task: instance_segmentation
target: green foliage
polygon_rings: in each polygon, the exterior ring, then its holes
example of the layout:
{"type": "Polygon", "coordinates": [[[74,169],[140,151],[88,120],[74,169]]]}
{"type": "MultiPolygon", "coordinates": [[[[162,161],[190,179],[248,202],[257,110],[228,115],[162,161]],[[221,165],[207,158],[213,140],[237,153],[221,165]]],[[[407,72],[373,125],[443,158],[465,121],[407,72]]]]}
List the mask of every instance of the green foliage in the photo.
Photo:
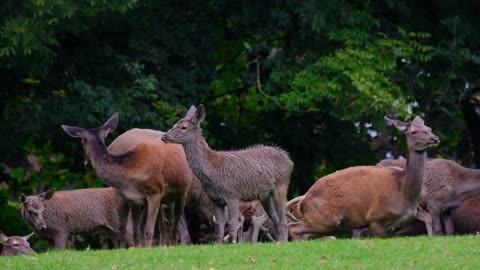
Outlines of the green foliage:
{"type": "Polygon", "coordinates": [[[124,13],[135,6],[138,0],[118,1],[106,1],[84,0],[80,1],[70,0],[55,0],[51,1],[39,0],[29,0],[20,2],[7,0],[1,13],[7,13],[9,16],[15,7],[17,10],[15,15],[0,20],[0,65],[9,69],[20,69],[27,74],[32,73],[36,75],[46,75],[47,70],[46,67],[53,64],[56,56],[55,49],[60,46],[56,35],[64,31],[72,31],[74,32],[85,31],[89,29],[89,25],[83,23],[84,20],[106,12],[113,12],[124,13]]]}
{"type": "MultiPolygon", "coordinates": [[[[330,35],[331,41],[345,44],[343,48],[336,50],[334,54],[318,57],[312,64],[308,64],[300,71],[294,74],[291,83],[291,90],[279,96],[279,101],[285,104],[289,110],[298,111],[328,111],[332,116],[342,119],[357,121],[368,117],[372,117],[386,111],[391,111],[397,113],[402,117],[408,116],[409,103],[403,94],[400,85],[394,81],[395,72],[412,62],[424,62],[430,59],[429,53],[432,47],[420,44],[416,39],[429,37],[424,33],[407,33],[400,28],[398,38],[388,38],[385,34],[373,35],[355,29],[353,30],[343,29],[330,35]]],[[[310,58],[317,58],[313,54],[310,58]]]]}

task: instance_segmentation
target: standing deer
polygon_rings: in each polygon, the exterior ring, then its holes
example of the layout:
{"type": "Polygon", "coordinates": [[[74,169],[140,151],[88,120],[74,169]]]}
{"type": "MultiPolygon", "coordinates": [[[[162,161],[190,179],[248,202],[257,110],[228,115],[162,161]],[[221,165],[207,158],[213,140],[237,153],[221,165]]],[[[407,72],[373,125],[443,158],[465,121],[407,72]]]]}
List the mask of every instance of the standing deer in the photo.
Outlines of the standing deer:
{"type": "MultiPolygon", "coordinates": [[[[428,159],[425,165],[424,176],[425,195],[420,204],[428,211],[432,218],[432,230],[435,235],[446,233],[451,235],[454,231],[451,215],[449,209],[445,213],[445,208],[457,208],[466,198],[480,193],[480,170],[467,168],[460,165],[454,161],[443,159],[428,159]]],[[[394,160],[386,159],[376,164],[379,166],[397,166],[403,169],[406,165],[406,160],[394,160]]],[[[412,224],[412,228],[407,225],[398,232],[400,235],[407,234],[411,231],[417,231],[412,224]]]]}
{"type": "MultiPolygon", "coordinates": [[[[299,201],[294,210],[299,221],[289,222],[289,229],[293,240],[297,240],[306,236],[317,237],[347,228],[352,229],[369,227],[371,235],[385,237],[387,228],[394,227],[416,216],[423,219],[428,218],[428,213],[416,210],[422,197],[423,173],[427,149],[438,144],[439,140],[424,123],[420,116],[416,116],[411,123],[402,122],[385,117],[386,122],[393,125],[406,135],[408,150],[408,160],[405,170],[395,167],[361,166],[351,167],[320,178],[299,201]]],[[[297,203],[294,199],[291,204],[297,203]]]]}
{"type": "MultiPolygon", "coordinates": [[[[150,130],[132,129],[119,136],[107,149],[105,142],[106,136],[118,126],[118,113],[115,113],[102,127],[91,129],[62,125],[63,130],[71,136],[81,138],[87,156],[101,179],[108,185],[118,189],[129,204],[123,204],[120,217],[121,221],[121,232],[126,235],[126,223],[130,207],[132,215],[134,246],[143,245],[145,237],[147,247],[151,246],[155,224],[161,203],[174,203],[174,215],[171,236],[172,242],[176,243],[180,218],[184,208],[186,195],[193,177],[186,161],[184,151],[180,145],[167,145],[160,138],[164,132],[150,130]],[[120,138],[131,138],[137,136],[144,138],[129,144],[130,148],[117,141],[129,141],[120,138]],[[142,228],[143,205],[146,205],[146,219],[143,232],[142,228]],[[143,136],[142,133],[157,134],[157,136],[143,136]],[[124,153],[117,149],[124,149],[124,153]]],[[[162,219],[159,224],[165,224],[162,219]]]]}
{"type": "Polygon", "coordinates": [[[205,107],[201,105],[197,108],[192,105],[184,118],[178,121],[162,138],[164,142],[182,144],[190,167],[195,175],[201,182],[203,188],[215,205],[216,231],[217,242],[222,243],[225,224],[225,205],[228,209],[229,215],[229,238],[231,242],[237,242],[237,231],[239,227],[239,209],[240,201],[260,201],[266,212],[274,224],[276,240],[286,242],[288,234],[284,209],[287,191],[293,167],[293,163],[285,151],[277,147],[271,147],[259,145],[242,150],[234,151],[217,151],[210,149],[202,135],[200,124],[206,117],[205,107]]]}
{"type": "Polygon", "coordinates": [[[31,249],[28,239],[34,234],[32,233],[26,236],[15,236],[7,237],[1,230],[0,233],[0,242],[3,246],[2,252],[1,252],[0,256],[21,255],[31,254],[35,254],[35,250],[31,249]]]}

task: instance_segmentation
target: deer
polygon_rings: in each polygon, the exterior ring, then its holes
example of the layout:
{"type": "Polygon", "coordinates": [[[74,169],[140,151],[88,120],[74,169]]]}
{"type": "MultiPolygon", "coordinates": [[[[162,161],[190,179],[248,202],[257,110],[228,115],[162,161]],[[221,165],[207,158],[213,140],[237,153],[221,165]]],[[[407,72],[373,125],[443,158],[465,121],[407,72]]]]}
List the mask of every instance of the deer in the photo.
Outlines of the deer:
{"type": "Polygon", "coordinates": [[[204,121],[207,113],[202,103],[198,108],[192,105],[189,109],[184,118],[180,119],[173,127],[162,136],[163,142],[183,145],[187,161],[194,174],[200,181],[210,200],[214,203],[216,220],[215,229],[217,243],[223,242],[226,219],[225,214],[225,206],[228,210],[229,233],[229,240],[232,244],[237,242],[237,234],[239,226],[239,206],[241,201],[259,201],[267,214],[274,224],[276,241],[287,241],[288,234],[284,208],[290,179],[293,168],[293,164],[287,152],[279,147],[259,145],[249,147],[245,149],[232,151],[217,151],[210,148],[203,137],[200,124],[204,121]]]}
{"type": "Polygon", "coordinates": [[[415,217],[422,219],[428,219],[428,213],[417,208],[422,198],[423,172],[427,149],[436,146],[440,140],[424,122],[420,116],[416,116],[411,123],[392,119],[385,117],[387,124],[393,125],[406,136],[408,151],[407,167],[403,170],[397,167],[361,166],[350,167],[319,178],[310,189],[301,197],[291,200],[286,207],[294,206],[295,220],[288,224],[290,235],[293,241],[304,239],[308,237],[315,238],[347,229],[357,229],[368,228],[373,236],[386,237],[386,230],[399,225],[415,217]]]}
{"type": "MultiPolygon", "coordinates": [[[[209,198],[207,193],[202,189],[202,184],[195,176],[187,196],[187,200],[184,215],[186,220],[192,220],[195,224],[194,229],[199,230],[199,223],[203,222],[204,230],[215,227],[216,220],[215,215],[215,205],[209,198]]],[[[244,233],[240,225],[238,234],[239,238],[238,242],[257,242],[260,236],[265,235],[266,239],[273,240],[273,239],[269,233],[271,226],[266,227],[263,225],[272,225],[267,222],[268,217],[261,206],[257,201],[252,202],[241,202],[239,206],[239,215],[244,218],[243,224],[248,228],[244,233]]],[[[184,235],[188,235],[188,239],[191,239],[187,226],[182,227],[184,235]]],[[[208,239],[204,240],[200,240],[208,243],[208,239]]],[[[196,234],[197,232],[192,231],[192,234],[196,234]]],[[[228,213],[226,213],[226,217],[229,217],[228,213]]],[[[199,242],[196,236],[196,242],[199,242]]],[[[228,234],[226,239],[228,242],[228,234]]]]}
{"type": "MultiPolygon", "coordinates": [[[[62,249],[66,248],[69,237],[72,234],[86,233],[106,230],[114,246],[117,248],[122,237],[119,230],[120,223],[118,213],[118,204],[119,196],[114,188],[89,188],[76,190],[58,191],[51,189],[36,195],[26,196],[22,193],[19,194],[19,200],[23,207],[21,211],[22,217],[33,230],[41,240],[46,240],[51,248],[62,249]]],[[[131,237],[127,237],[127,245],[132,246],[131,237]]]]}
{"type": "Polygon", "coordinates": [[[28,240],[34,233],[32,232],[31,234],[24,236],[11,236],[9,237],[5,235],[1,230],[0,233],[0,242],[3,246],[2,253],[1,251],[0,256],[9,256],[20,255],[35,254],[35,251],[31,248],[29,243],[28,240]]]}
{"type": "MultiPolygon", "coordinates": [[[[445,159],[428,159],[425,165],[424,179],[425,195],[421,202],[421,206],[431,215],[432,221],[432,230],[434,235],[447,234],[452,234],[454,231],[452,217],[450,212],[461,204],[463,200],[480,193],[480,170],[467,168],[453,161],[445,159]]],[[[405,167],[406,161],[401,159],[394,160],[386,159],[379,162],[377,166],[396,166],[401,168],[405,167]]],[[[412,228],[406,226],[398,232],[399,235],[408,234],[412,228]]],[[[414,228],[413,231],[419,231],[414,228]]]]}
{"type": "Polygon", "coordinates": [[[461,202],[459,206],[451,212],[455,233],[460,234],[480,234],[480,196],[476,195],[468,198],[461,202]]]}
{"type": "MultiPolygon", "coordinates": [[[[99,128],[89,129],[72,126],[62,125],[63,130],[72,137],[81,138],[86,155],[97,173],[106,185],[116,188],[124,199],[120,209],[121,232],[125,235],[126,231],[126,221],[130,210],[132,215],[134,245],[151,247],[156,218],[163,219],[162,215],[158,215],[160,207],[162,203],[174,205],[174,215],[170,234],[173,244],[177,243],[179,222],[184,208],[186,195],[192,181],[193,175],[186,161],[185,154],[181,145],[173,145],[164,143],[160,138],[164,133],[160,131],[144,129],[131,129],[122,134],[110,144],[107,149],[105,142],[106,136],[117,128],[119,120],[118,112],[116,113],[99,128]],[[134,142],[128,142],[133,138],[137,138],[134,142]],[[143,215],[147,216],[143,223],[143,215]]],[[[164,220],[160,220],[159,224],[165,224],[164,220]]]]}

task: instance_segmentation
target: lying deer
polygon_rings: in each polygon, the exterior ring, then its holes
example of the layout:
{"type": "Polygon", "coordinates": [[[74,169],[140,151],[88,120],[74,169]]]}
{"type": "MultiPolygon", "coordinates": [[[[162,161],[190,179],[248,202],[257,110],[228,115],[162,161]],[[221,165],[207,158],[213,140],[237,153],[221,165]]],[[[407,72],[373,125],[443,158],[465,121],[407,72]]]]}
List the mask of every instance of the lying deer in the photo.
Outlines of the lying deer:
{"type": "Polygon", "coordinates": [[[32,233],[26,236],[15,236],[7,237],[4,233],[0,231],[0,244],[4,245],[0,255],[3,256],[18,255],[35,254],[35,250],[31,249],[28,239],[34,234],[32,233]]]}
{"type": "Polygon", "coordinates": [[[259,145],[236,151],[215,151],[209,148],[202,135],[200,124],[206,117],[205,107],[201,104],[198,108],[191,106],[185,117],[177,122],[162,138],[163,142],[182,144],[184,148],[188,163],[194,174],[200,181],[210,200],[214,201],[215,209],[217,242],[222,243],[225,225],[225,205],[228,209],[229,215],[229,236],[231,242],[236,242],[239,225],[238,217],[240,201],[259,201],[274,224],[276,241],[286,241],[288,234],[284,210],[287,191],[293,167],[293,163],[285,151],[277,147],[271,147],[259,145]]]}
{"type": "Polygon", "coordinates": [[[426,219],[428,213],[416,210],[422,198],[423,172],[427,149],[438,144],[439,140],[424,123],[425,122],[418,116],[410,123],[385,118],[386,122],[393,125],[406,135],[408,150],[408,161],[405,170],[395,167],[361,166],[347,168],[323,177],[318,180],[297,203],[299,203],[294,212],[298,221],[289,222],[289,229],[293,240],[301,239],[307,236],[314,238],[343,229],[354,229],[368,227],[372,235],[382,237],[386,236],[386,229],[397,226],[414,217],[426,219]]]}
{"type": "MultiPolygon", "coordinates": [[[[128,203],[123,205],[120,217],[121,221],[121,232],[125,234],[129,207],[132,213],[133,233],[135,246],[143,245],[145,237],[147,247],[151,246],[156,221],[161,203],[174,203],[174,215],[171,235],[172,243],[176,243],[178,236],[178,227],[185,203],[185,198],[193,177],[192,173],[185,159],[185,154],[181,145],[166,144],[160,139],[164,132],[151,130],[133,129],[124,133],[111,143],[107,150],[105,143],[106,136],[118,126],[118,113],[115,113],[102,127],[91,129],[61,125],[65,132],[73,137],[81,138],[86,154],[97,173],[106,184],[119,190],[128,203]],[[146,219],[143,233],[141,228],[144,204],[146,208],[146,219]],[[132,141],[136,137],[145,138],[132,141]],[[124,153],[117,149],[125,149],[124,153]],[[144,132],[149,134],[144,136],[144,132]]],[[[165,224],[162,219],[159,224],[165,224]]]]}

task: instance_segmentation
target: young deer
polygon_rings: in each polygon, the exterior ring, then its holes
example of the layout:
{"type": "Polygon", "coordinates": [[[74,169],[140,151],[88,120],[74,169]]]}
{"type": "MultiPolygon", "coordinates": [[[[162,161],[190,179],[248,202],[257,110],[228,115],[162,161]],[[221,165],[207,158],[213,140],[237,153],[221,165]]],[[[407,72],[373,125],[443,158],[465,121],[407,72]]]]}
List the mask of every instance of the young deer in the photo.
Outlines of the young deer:
{"type": "Polygon", "coordinates": [[[423,121],[418,115],[411,123],[407,123],[386,118],[387,123],[392,124],[400,131],[406,135],[409,155],[406,170],[394,167],[363,166],[351,167],[320,178],[307,192],[294,209],[299,221],[289,222],[289,229],[293,240],[301,239],[305,236],[311,236],[315,237],[334,232],[340,229],[363,228],[368,226],[372,235],[384,237],[387,228],[396,226],[415,216],[425,218],[426,212],[417,212],[417,208],[422,197],[423,172],[427,149],[439,143],[438,137],[434,135],[429,127],[425,126],[423,121]]]}
{"type": "MultiPolygon", "coordinates": [[[[93,188],[62,191],[56,192],[54,188],[37,195],[27,196],[21,193],[19,199],[23,206],[21,213],[24,219],[34,231],[40,239],[48,241],[50,248],[64,249],[67,246],[68,238],[71,234],[88,233],[101,230],[106,230],[114,246],[117,247],[119,242],[122,238],[119,231],[118,202],[119,197],[116,189],[110,187],[108,188],[93,188]]],[[[131,246],[131,240],[126,242],[131,246]]]]}
{"type": "Polygon", "coordinates": [[[177,122],[161,139],[169,143],[178,143],[183,145],[188,162],[193,172],[201,182],[204,190],[215,205],[216,228],[217,242],[223,242],[223,238],[225,223],[225,205],[228,209],[229,215],[229,236],[231,242],[237,242],[237,231],[239,227],[239,207],[240,201],[260,201],[266,212],[274,223],[276,240],[281,241],[286,241],[288,235],[284,207],[286,200],[286,195],[293,167],[293,163],[285,151],[277,147],[271,147],[259,145],[242,150],[234,151],[215,151],[209,148],[202,135],[200,124],[205,118],[205,107],[201,105],[197,108],[191,106],[185,117],[177,122]]]}
{"type": "MultiPolygon", "coordinates": [[[[142,133],[157,134],[157,136],[145,136],[144,140],[140,139],[130,148],[124,152],[107,149],[105,142],[106,136],[118,126],[118,113],[115,113],[101,128],[92,129],[61,125],[65,132],[71,136],[81,138],[86,153],[97,173],[106,184],[119,190],[123,197],[128,200],[128,204],[123,204],[120,217],[121,221],[121,232],[125,234],[129,207],[131,208],[132,216],[134,243],[137,247],[146,237],[146,247],[151,246],[155,224],[161,203],[174,202],[174,216],[171,237],[172,241],[176,243],[180,218],[184,208],[186,195],[193,177],[192,173],[188,166],[183,149],[180,145],[167,145],[159,138],[164,134],[159,131],[134,129],[126,132],[118,137],[142,137],[142,133]],[[142,215],[142,208],[145,203],[147,209],[144,229],[146,233],[141,233],[142,215]],[[135,135],[128,135],[135,132],[135,135]]],[[[120,145],[114,140],[111,145],[120,145]]],[[[161,219],[160,224],[165,223],[161,219]]]]}
{"type": "Polygon", "coordinates": [[[33,233],[29,234],[30,235],[19,237],[21,236],[15,236],[7,237],[1,230],[0,232],[0,242],[3,246],[2,252],[1,252],[0,256],[21,255],[31,254],[35,254],[35,250],[31,249],[28,239],[33,235],[33,233]]]}

